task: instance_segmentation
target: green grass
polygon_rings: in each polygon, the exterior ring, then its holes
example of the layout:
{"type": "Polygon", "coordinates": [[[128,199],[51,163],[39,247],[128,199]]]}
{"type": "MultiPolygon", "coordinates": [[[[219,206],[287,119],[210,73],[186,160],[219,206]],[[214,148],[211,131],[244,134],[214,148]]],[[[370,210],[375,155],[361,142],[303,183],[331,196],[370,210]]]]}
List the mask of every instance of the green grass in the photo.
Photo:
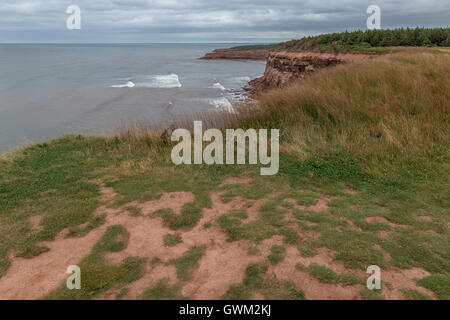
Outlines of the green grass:
{"type": "Polygon", "coordinates": [[[286,250],[283,246],[277,245],[273,245],[271,248],[270,254],[268,255],[268,259],[271,264],[274,265],[275,265],[281,262],[285,258],[286,254],[286,250]]]}
{"type": "Polygon", "coordinates": [[[260,251],[256,246],[254,247],[249,248],[248,253],[249,255],[256,256],[260,254],[260,251]]]}
{"type": "Polygon", "coordinates": [[[152,266],[153,265],[156,265],[162,263],[162,259],[158,257],[153,257],[150,262],[152,266]]]}
{"type": "Polygon", "coordinates": [[[241,219],[243,220],[248,218],[248,216],[246,212],[246,210],[232,210],[229,214],[231,217],[241,219]]]}
{"type": "Polygon", "coordinates": [[[265,202],[262,206],[258,208],[259,219],[244,224],[240,218],[236,218],[228,214],[219,217],[218,222],[221,227],[228,235],[230,241],[249,240],[258,243],[277,234],[285,236],[285,241],[289,243],[295,242],[298,239],[293,235],[291,231],[286,228],[286,222],[282,220],[287,212],[287,209],[278,206],[278,202],[277,199],[272,199],[265,202]]]}
{"type": "Polygon", "coordinates": [[[306,272],[310,273],[314,277],[318,279],[323,282],[328,283],[335,284],[339,283],[345,286],[352,286],[362,284],[365,282],[363,281],[352,273],[344,273],[340,275],[337,274],[332,270],[324,266],[319,265],[315,263],[310,264],[308,267],[304,266],[301,262],[296,264],[296,269],[306,272]]]}
{"type": "Polygon", "coordinates": [[[339,283],[340,283],[347,286],[351,286],[359,284],[364,284],[364,281],[363,281],[353,274],[351,273],[344,273],[339,276],[339,283]]]}
{"type": "Polygon", "coordinates": [[[69,233],[68,231],[67,237],[82,237],[89,233],[92,230],[102,225],[106,222],[106,216],[107,215],[103,214],[101,215],[97,215],[90,218],[87,225],[85,227],[75,226],[69,228],[69,233]]]}
{"type": "Polygon", "coordinates": [[[432,300],[432,298],[428,295],[419,291],[412,289],[403,289],[402,292],[405,298],[409,300],[432,300]]]}
{"type": "Polygon", "coordinates": [[[193,273],[197,264],[200,259],[204,254],[207,246],[194,246],[189,248],[187,252],[182,256],[176,259],[168,261],[168,264],[172,264],[175,266],[178,279],[182,281],[187,281],[191,280],[193,273]]]}
{"type": "Polygon", "coordinates": [[[27,258],[25,259],[30,259],[34,257],[38,256],[43,253],[48,252],[50,249],[48,247],[44,246],[32,245],[34,246],[28,246],[22,251],[17,254],[16,257],[27,258]]]}
{"type": "Polygon", "coordinates": [[[319,265],[315,263],[312,263],[307,269],[312,276],[324,282],[329,283],[338,283],[339,279],[339,276],[332,270],[324,266],[319,265]]]}
{"type": "Polygon", "coordinates": [[[321,196],[318,194],[314,192],[299,192],[295,197],[296,200],[298,205],[309,206],[311,206],[316,205],[321,196]]]}
{"type": "Polygon", "coordinates": [[[137,208],[133,206],[127,206],[126,208],[130,213],[133,217],[137,217],[142,215],[141,209],[137,208]]]}
{"type": "Polygon", "coordinates": [[[231,48],[229,49],[238,51],[255,50],[269,50],[273,48],[274,46],[273,44],[269,44],[267,45],[248,45],[231,47],[231,48]]]}
{"type": "Polygon", "coordinates": [[[262,288],[264,283],[264,279],[263,277],[265,273],[266,273],[268,269],[268,265],[264,263],[261,263],[257,264],[250,264],[246,269],[245,273],[245,277],[243,283],[245,286],[251,289],[260,289],[262,288]]]}
{"type": "Polygon", "coordinates": [[[108,228],[105,233],[96,245],[94,246],[93,251],[94,253],[115,252],[119,252],[126,248],[128,244],[129,234],[123,225],[115,225],[108,228]]]}
{"type": "Polygon", "coordinates": [[[166,234],[168,235],[164,236],[164,245],[167,247],[173,247],[183,242],[182,238],[180,234],[166,234]]]}
{"type": "Polygon", "coordinates": [[[269,266],[265,263],[255,263],[250,265],[246,268],[244,280],[242,284],[235,284],[231,285],[226,293],[222,298],[225,300],[248,300],[252,298],[254,293],[257,292],[261,293],[266,300],[304,300],[305,298],[303,292],[297,289],[295,285],[291,282],[278,280],[274,274],[267,276],[266,275],[269,266]]]}
{"type": "Polygon", "coordinates": [[[169,281],[167,278],[161,280],[154,286],[145,290],[140,299],[147,300],[181,300],[185,298],[180,294],[180,289],[178,285],[170,286],[169,281]]]}
{"type": "Polygon", "coordinates": [[[252,297],[252,292],[249,287],[246,286],[242,284],[238,284],[236,285],[231,285],[224,296],[223,295],[222,300],[250,300],[252,297]]]}
{"type": "Polygon", "coordinates": [[[433,275],[420,279],[417,283],[417,284],[434,292],[438,298],[438,299],[443,300],[450,300],[450,277],[441,275],[433,275]]]}
{"type": "Polygon", "coordinates": [[[282,281],[277,279],[275,275],[272,275],[266,279],[263,286],[261,292],[266,300],[305,300],[304,293],[296,288],[293,282],[287,281],[282,281]]]}
{"type": "Polygon", "coordinates": [[[362,300],[385,300],[385,298],[381,295],[380,295],[374,290],[364,289],[360,291],[360,295],[362,300]]]}

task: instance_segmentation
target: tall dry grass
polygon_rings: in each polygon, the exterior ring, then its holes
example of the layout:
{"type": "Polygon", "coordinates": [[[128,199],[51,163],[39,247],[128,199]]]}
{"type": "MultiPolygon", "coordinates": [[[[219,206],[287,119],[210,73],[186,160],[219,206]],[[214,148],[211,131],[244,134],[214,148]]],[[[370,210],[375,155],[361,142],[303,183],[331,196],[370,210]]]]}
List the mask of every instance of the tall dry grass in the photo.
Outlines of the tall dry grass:
{"type": "Polygon", "coordinates": [[[410,161],[414,159],[441,157],[449,151],[450,71],[450,54],[436,49],[403,48],[397,50],[392,54],[374,58],[370,60],[322,70],[308,79],[299,81],[287,88],[274,90],[263,95],[259,98],[264,110],[244,124],[251,127],[281,127],[283,137],[282,150],[303,159],[310,155],[327,156],[332,152],[344,151],[366,161],[384,161],[399,160],[410,161]]]}
{"type": "Polygon", "coordinates": [[[312,156],[326,157],[333,153],[345,151],[356,158],[367,162],[406,161],[420,161],[445,157],[450,147],[449,143],[450,53],[437,49],[401,48],[388,55],[376,57],[368,60],[321,70],[309,78],[301,80],[286,88],[273,90],[258,97],[258,104],[248,103],[235,107],[235,112],[211,112],[177,116],[164,127],[144,121],[125,126],[120,130],[118,137],[126,142],[130,152],[151,146],[155,153],[167,152],[171,145],[170,136],[173,129],[180,128],[192,130],[193,120],[203,120],[203,129],[214,128],[281,128],[281,151],[302,159],[312,156]]]}
{"type": "Polygon", "coordinates": [[[162,123],[158,123],[145,119],[133,122],[124,123],[118,128],[116,137],[127,143],[123,144],[131,151],[134,151],[145,148],[147,152],[150,146],[153,153],[165,153],[172,144],[170,140],[171,133],[175,130],[181,128],[189,130],[193,133],[194,127],[194,121],[202,121],[202,126],[203,130],[207,130],[211,128],[223,129],[235,127],[244,122],[252,118],[255,114],[261,110],[260,105],[253,100],[250,100],[233,106],[232,112],[227,109],[219,109],[208,112],[187,113],[176,115],[162,123]]]}

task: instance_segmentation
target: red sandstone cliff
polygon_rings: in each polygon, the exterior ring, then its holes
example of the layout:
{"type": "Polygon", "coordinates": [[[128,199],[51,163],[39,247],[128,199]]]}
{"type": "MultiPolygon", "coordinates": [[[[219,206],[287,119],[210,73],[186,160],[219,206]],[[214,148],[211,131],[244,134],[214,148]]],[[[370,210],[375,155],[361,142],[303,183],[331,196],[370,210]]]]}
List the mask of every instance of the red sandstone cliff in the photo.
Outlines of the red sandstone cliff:
{"type": "Polygon", "coordinates": [[[257,94],[271,88],[285,86],[294,81],[305,77],[319,69],[349,62],[367,59],[373,56],[364,54],[341,54],[335,55],[331,53],[303,52],[270,52],[267,57],[267,64],[264,76],[260,78],[253,80],[249,83],[251,93],[257,94]]]}
{"type": "Polygon", "coordinates": [[[319,69],[334,66],[340,64],[367,59],[374,57],[376,55],[366,54],[340,54],[312,52],[294,52],[280,51],[258,50],[244,50],[218,49],[206,55],[200,59],[224,59],[247,60],[266,60],[267,63],[265,72],[263,77],[250,81],[248,90],[253,94],[258,94],[272,88],[283,87],[298,79],[304,78],[319,69]]]}

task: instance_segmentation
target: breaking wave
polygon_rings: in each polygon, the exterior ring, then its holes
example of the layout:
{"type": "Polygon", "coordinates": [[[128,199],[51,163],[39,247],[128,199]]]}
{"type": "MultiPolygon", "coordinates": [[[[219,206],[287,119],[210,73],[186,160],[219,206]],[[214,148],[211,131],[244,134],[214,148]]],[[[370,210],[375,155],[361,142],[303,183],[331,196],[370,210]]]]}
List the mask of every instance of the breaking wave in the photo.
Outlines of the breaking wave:
{"type": "Polygon", "coordinates": [[[178,88],[182,87],[182,85],[177,74],[171,74],[167,75],[157,75],[151,76],[149,77],[150,81],[148,82],[138,83],[137,85],[138,87],[159,88],[178,88]]]}
{"type": "Polygon", "coordinates": [[[135,87],[154,88],[179,88],[183,86],[181,85],[178,74],[170,74],[168,75],[157,75],[146,77],[149,81],[133,83],[132,81],[129,81],[125,84],[113,85],[109,87],[116,88],[131,88],[135,87]]]}
{"type": "Polygon", "coordinates": [[[224,97],[220,97],[222,98],[211,99],[209,100],[209,104],[214,106],[217,108],[215,109],[225,110],[229,112],[234,112],[234,109],[232,105],[228,99],[224,97]]]}
{"type": "Polygon", "coordinates": [[[232,79],[237,82],[242,82],[247,83],[251,81],[251,78],[247,76],[243,76],[245,77],[236,77],[232,79]]]}
{"type": "Polygon", "coordinates": [[[219,90],[223,91],[227,90],[226,89],[223,85],[219,83],[214,83],[216,84],[213,84],[211,88],[219,89],[219,90]]]}
{"type": "Polygon", "coordinates": [[[116,85],[112,85],[109,87],[114,88],[131,88],[135,87],[135,85],[132,81],[128,81],[126,84],[116,85]]]}

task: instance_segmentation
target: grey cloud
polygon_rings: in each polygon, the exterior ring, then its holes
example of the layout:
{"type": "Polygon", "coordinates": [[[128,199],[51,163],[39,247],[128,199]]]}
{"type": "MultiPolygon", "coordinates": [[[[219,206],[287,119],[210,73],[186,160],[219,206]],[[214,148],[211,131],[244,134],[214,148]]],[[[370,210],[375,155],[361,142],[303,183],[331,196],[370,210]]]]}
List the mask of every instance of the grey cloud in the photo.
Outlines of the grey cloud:
{"type": "Polygon", "coordinates": [[[366,8],[371,4],[380,5],[382,12],[382,26],[388,28],[405,26],[447,26],[450,13],[450,2],[446,0],[410,0],[378,1],[345,0],[341,1],[257,0],[244,1],[238,0],[221,1],[216,0],[78,0],[0,0],[0,42],[142,42],[223,41],[272,42],[325,32],[364,29],[367,17],[366,8]],[[69,4],[79,5],[82,11],[82,31],[65,31],[66,9],[69,4]]]}

